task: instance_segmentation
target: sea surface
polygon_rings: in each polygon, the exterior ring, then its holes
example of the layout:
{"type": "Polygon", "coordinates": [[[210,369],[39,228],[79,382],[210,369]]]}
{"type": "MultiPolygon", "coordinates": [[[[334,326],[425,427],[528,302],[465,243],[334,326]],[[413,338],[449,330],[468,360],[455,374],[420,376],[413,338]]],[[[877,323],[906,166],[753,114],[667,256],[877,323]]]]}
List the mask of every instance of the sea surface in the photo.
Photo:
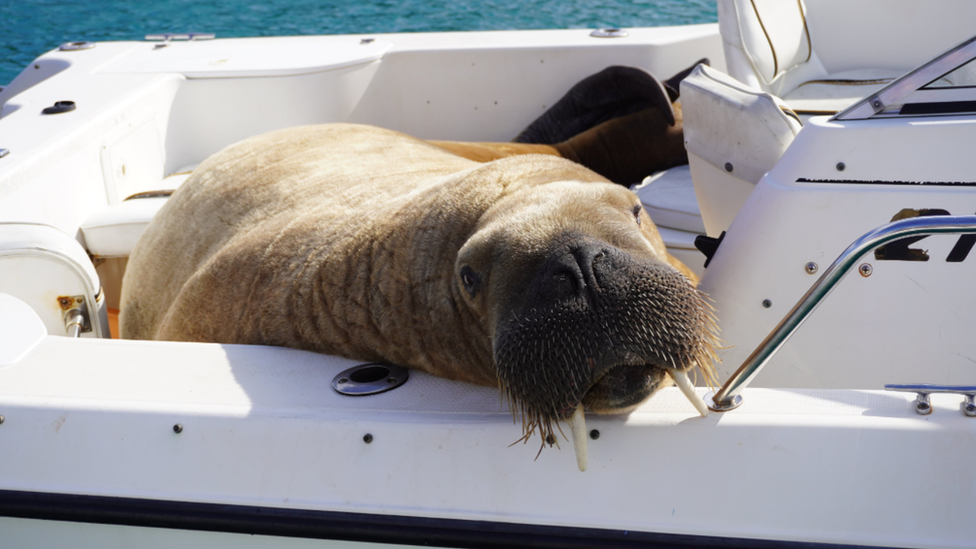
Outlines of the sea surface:
{"type": "Polygon", "coordinates": [[[68,41],[142,40],[146,34],[173,32],[213,32],[219,37],[234,37],[404,32],[666,26],[718,21],[714,0],[455,0],[450,2],[423,0],[157,0],[86,0],[69,2],[64,0],[0,0],[0,86],[7,84],[37,56],[68,41]]]}

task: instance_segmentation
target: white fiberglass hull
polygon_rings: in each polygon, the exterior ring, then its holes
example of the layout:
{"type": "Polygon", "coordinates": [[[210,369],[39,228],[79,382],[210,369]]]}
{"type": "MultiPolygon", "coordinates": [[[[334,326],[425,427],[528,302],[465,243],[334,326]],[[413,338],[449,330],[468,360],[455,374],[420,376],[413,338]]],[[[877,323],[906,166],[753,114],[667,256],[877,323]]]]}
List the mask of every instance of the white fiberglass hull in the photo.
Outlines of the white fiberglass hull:
{"type": "MultiPolygon", "coordinates": [[[[536,456],[537,444],[509,446],[520,434],[494,391],[415,374],[401,388],[379,395],[349,399],[330,390],[332,377],[350,365],[350,361],[277,348],[153,343],[160,352],[150,353],[138,342],[86,341],[47,336],[25,360],[0,371],[3,383],[1,436],[6,440],[0,471],[0,506],[9,517],[35,512],[35,517],[138,526],[156,526],[280,535],[351,535],[361,541],[389,541],[392,533],[381,525],[396,524],[403,541],[420,543],[426,536],[446,536],[459,544],[511,530],[529,538],[574,535],[578,528],[606,543],[628,532],[640,541],[658,535],[898,546],[963,547],[971,538],[973,471],[965,456],[976,450],[976,422],[960,413],[958,398],[934,395],[934,413],[918,417],[908,395],[869,391],[751,389],[739,411],[701,417],[675,387],[665,390],[629,417],[590,417],[589,470],[578,472],[569,440],[536,456]],[[90,358],[59,364],[49,358],[66,353],[90,358]],[[343,514],[374,516],[354,528],[343,514]]],[[[0,525],[18,531],[33,524],[7,520],[0,525]]]]}

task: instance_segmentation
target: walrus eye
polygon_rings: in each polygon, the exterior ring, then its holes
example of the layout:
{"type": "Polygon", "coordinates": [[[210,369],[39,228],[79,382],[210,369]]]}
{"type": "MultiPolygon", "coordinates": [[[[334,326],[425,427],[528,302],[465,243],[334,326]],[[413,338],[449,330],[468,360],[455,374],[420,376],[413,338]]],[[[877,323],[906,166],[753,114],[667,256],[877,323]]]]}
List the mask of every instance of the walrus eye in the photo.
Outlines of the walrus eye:
{"type": "Polygon", "coordinates": [[[477,294],[479,288],[480,280],[476,273],[469,266],[463,266],[460,271],[460,279],[465,290],[473,297],[477,294]]]}
{"type": "Polygon", "coordinates": [[[633,210],[633,214],[635,218],[637,225],[640,226],[641,224],[641,216],[640,216],[642,209],[642,205],[638,204],[634,206],[633,210]]]}

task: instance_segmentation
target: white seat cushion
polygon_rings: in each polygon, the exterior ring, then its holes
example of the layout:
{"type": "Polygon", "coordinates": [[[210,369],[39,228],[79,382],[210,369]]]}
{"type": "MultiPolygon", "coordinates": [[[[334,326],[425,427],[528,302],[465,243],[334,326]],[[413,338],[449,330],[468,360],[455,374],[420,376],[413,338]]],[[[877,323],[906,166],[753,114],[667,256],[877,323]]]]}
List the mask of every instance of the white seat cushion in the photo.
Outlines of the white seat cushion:
{"type": "Polygon", "coordinates": [[[681,94],[685,142],[703,221],[708,235],[716,237],[729,226],[761,177],[776,164],[801,128],[798,117],[776,97],[741,83],[727,75],[700,64],[681,82],[681,94]]]}
{"type": "Polygon", "coordinates": [[[84,221],[80,226],[89,254],[100,257],[128,257],[137,241],[157,212],[168,199],[168,197],[153,197],[128,200],[118,204],[108,206],[97,212],[84,221]]]}
{"type": "MultiPolygon", "coordinates": [[[[640,199],[646,211],[654,223],[660,228],[668,228],[703,235],[705,231],[688,165],[683,165],[661,172],[648,177],[633,189],[640,199]]],[[[693,237],[691,246],[693,249],[693,237]]]]}
{"type": "Polygon", "coordinates": [[[85,240],[85,246],[91,255],[105,258],[129,256],[135,244],[157,212],[168,199],[168,195],[184,183],[198,164],[194,164],[180,169],[175,173],[163,179],[159,184],[160,191],[145,193],[145,197],[132,196],[117,204],[111,204],[93,214],[82,223],[80,227],[85,240]],[[164,194],[164,196],[155,196],[155,194],[164,194]]]}
{"type": "Polygon", "coordinates": [[[685,144],[688,152],[705,160],[720,170],[728,170],[727,165],[735,170],[731,175],[754,184],[777,162],[801,128],[799,119],[775,96],[747,86],[725,74],[704,65],[699,65],[681,84],[685,144]]]}
{"type": "Polygon", "coordinates": [[[860,99],[875,92],[901,75],[898,71],[878,69],[862,69],[832,74],[821,79],[808,81],[801,84],[781,98],[796,112],[802,115],[833,114],[845,109],[860,99]]]}

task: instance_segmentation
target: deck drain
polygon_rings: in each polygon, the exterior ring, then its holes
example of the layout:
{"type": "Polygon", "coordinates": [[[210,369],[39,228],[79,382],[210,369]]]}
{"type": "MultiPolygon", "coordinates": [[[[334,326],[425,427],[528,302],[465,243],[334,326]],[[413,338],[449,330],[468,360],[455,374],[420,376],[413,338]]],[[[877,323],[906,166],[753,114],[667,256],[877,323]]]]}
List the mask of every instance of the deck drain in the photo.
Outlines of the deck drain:
{"type": "Polygon", "coordinates": [[[618,28],[601,28],[597,29],[590,33],[590,37],[607,38],[619,38],[626,37],[630,34],[626,31],[618,28]]]}
{"type": "Polygon", "coordinates": [[[351,396],[363,396],[381,393],[394,389],[404,384],[409,376],[408,370],[402,367],[383,363],[369,363],[355,366],[339,373],[333,378],[332,387],[340,394],[351,396]]]}
{"type": "Polygon", "coordinates": [[[73,111],[76,109],[76,105],[74,101],[69,101],[58,101],[54,103],[54,105],[42,109],[42,113],[47,115],[64,113],[73,111]]]}
{"type": "Polygon", "coordinates": [[[83,50],[90,49],[95,47],[95,43],[88,41],[76,41],[74,42],[68,42],[60,45],[59,48],[60,51],[78,51],[83,50]]]}

